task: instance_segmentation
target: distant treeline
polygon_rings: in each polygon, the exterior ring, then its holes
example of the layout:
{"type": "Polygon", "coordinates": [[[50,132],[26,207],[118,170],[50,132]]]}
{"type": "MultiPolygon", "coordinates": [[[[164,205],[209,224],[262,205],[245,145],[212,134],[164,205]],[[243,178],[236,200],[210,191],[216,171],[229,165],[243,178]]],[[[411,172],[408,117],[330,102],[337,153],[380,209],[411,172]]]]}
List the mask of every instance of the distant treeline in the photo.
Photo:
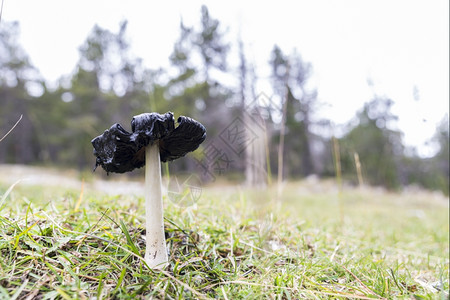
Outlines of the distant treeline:
{"type": "Polygon", "coordinates": [[[337,172],[348,183],[378,185],[394,190],[412,184],[449,193],[449,139],[448,120],[443,120],[432,142],[440,149],[434,157],[423,159],[402,144],[402,133],[393,129],[397,118],[391,111],[393,100],[375,95],[358,112],[353,122],[346,127],[345,134],[337,139],[332,136],[333,127],[330,121],[317,118],[318,104],[316,91],[307,87],[312,68],[296,51],[288,55],[275,45],[268,58],[272,71],[272,90],[269,96],[256,90],[257,74],[245,54],[243,42],[238,40],[240,67],[232,69],[227,63],[231,44],[227,43],[219,21],[210,16],[207,8],[202,6],[199,26],[180,25],[180,35],[170,55],[171,68],[151,70],[144,67],[141,60],[131,55],[126,33],[127,23],[123,21],[117,34],[95,26],[79,50],[80,58],[72,74],[62,77],[56,87],[48,88],[44,80],[30,63],[28,56],[17,42],[19,24],[2,22],[0,32],[0,139],[23,114],[21,121],[11,134],[0,143],[0,163],[55,165],[85,169],[95,165],[90,140],[115,123],[120,123],[130,131],[131,116],[145,112],[174,112],[175,116],[184,115],[195,118],[205,125],[208,136],[201,148],[186,158],[169,164],[171,172],[186,172],[197,175],[202,180],[212,181],[221,176],[254,184],[265,184],[280,173],[285,178],[301,178],[315,174],[322,177],[335,177],[337,172]],[[230,86],[217,79],[229,76],[238,79],[236,86],[230,86]]]}

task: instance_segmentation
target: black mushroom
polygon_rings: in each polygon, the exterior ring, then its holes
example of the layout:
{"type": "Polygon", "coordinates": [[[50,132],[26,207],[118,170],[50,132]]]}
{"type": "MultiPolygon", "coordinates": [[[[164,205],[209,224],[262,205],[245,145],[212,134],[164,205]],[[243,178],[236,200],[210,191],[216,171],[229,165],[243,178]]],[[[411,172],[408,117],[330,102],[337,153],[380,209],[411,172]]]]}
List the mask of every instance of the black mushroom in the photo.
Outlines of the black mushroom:
{"type": "Polygon", "coordinates": [[[101,166],[106,172],[123,173],[145,166],[145,183],[144,187],[146,219],[146,247],[144,260],[150,268],[164,268],[168,263],[168,254],[165,240],[161,180],[161,162],[171,161],[181,157],[192,151],[196,150],[206,137],[206,129],[202,124],[188,117],[180,116],[177,121],[178,125],[176,128],[172,112],[166,114],[146,113],[135,116],[131,122],[132,133],[128,132],[120,124],[115,124],[101,135],[92,140],[96,162],[95,168],[101,166]]]}

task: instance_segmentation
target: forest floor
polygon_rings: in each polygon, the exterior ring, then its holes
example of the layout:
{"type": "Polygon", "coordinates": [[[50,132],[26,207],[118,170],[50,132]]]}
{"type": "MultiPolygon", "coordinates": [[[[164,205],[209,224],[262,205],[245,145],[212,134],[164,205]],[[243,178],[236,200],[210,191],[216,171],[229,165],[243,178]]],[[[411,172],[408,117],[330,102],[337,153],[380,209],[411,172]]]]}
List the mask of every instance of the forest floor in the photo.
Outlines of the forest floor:
{"type": "Polygon", "coordinates": [[[34,167],[0,165],[0,299],[132,299],[149,298],[292,299],[306,298],[315,299],[388,299],[392,298],[419,299],[448,299],[449,281],[449,199],[441,194],[414,189],[395,194],[374,188],[337,187],[333,181],[323,181],[313,178],[284,184],[279,197],[276,185],[263,190],[251,189],[223,182],[205,185],[173,176],[164,191],[166,237],[169,250],[169,266],[163,270],[148,270],[142,258],[145,247],[145,226],[142,181],[139,177],[113,177],[34,167]]]}

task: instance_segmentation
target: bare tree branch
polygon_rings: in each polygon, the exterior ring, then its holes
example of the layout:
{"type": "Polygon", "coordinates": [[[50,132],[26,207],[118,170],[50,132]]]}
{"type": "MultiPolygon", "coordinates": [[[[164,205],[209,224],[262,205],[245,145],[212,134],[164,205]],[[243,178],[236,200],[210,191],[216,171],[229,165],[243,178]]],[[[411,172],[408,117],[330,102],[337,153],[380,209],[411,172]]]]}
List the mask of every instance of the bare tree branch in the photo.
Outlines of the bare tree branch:
{"type": "Polygon", "coordinates": [[[3,8],[4,0],[2,0],[0,10],[0,23],[1,21],[3,10],[3,8]]]}
{"type": "Polygon", "coordinates": [[[0,140],[0,142],[4,140],[12,131],[18,124],[21,120],[23,116],[24,115],[21,115],[17,122],[14,125],[0,140]]]}

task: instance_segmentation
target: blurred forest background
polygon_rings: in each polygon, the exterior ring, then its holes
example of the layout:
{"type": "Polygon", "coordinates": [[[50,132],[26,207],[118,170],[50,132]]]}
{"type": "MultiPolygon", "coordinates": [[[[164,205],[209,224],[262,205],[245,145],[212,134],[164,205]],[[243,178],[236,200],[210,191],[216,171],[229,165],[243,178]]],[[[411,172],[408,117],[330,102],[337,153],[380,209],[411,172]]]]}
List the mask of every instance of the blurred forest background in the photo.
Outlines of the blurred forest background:
{"type": "Polygon", "coordinates": [[[313,66],[302,58],[298,51],[290,49],[280,49],[276,44],[267,56],[272,72],[271,81],[273,94],[268,95],[256,89],[258,77],[244,52],[245,42],[239,40],[240,68],[229,69],[227,62],[231,45],[225,42],[226,32],[218,20],[211,16],[203,5],[198,26],[189,27],[181,22],[179,36],[170,55],[171,68],[153,70],[144,68],[141,60],[130,53],[130,45],[127,39],[127,21],[122,22],[118,33],[95,26],[79,49],[79,60],[72,74],[61,77],[58,86],[49,88],[18,43],[19,23],[1,22],[0,34],[0,139],[23,116],[15,130],[0,143],[0,163],[61,166],[82,170],[91,169],[95,162],[90,141],[114,123],[120,123],[130,131],[131,116],[145,112],[174,112],[175,116],[184,115],[192,117],[205,125],[209,136],[200,149],[186,158],[169,164],[171,172],[195,172],[204,181],[212,182],[220,176],[254,185],[265,185],[278,175],[285,179],[304,178],[310,176],[335,177],[337,173],[348,183],[382,186],[394,190],[413,185],[449,194],[449,140],[448,117],[437,128],[433,142],[440,148],[432,158],[422,158],[402,144],[402,133],[393,129],[397,118],[391,111],[394,99],[374,94],[346,127],[344,134],[335,137],[332,122],[316,117],[320,107],[317,98],[317,91],[307,84],[313,66]],[[224,73],[239,79],[239,86],[229,86],[224,79],[224,73]]]}

